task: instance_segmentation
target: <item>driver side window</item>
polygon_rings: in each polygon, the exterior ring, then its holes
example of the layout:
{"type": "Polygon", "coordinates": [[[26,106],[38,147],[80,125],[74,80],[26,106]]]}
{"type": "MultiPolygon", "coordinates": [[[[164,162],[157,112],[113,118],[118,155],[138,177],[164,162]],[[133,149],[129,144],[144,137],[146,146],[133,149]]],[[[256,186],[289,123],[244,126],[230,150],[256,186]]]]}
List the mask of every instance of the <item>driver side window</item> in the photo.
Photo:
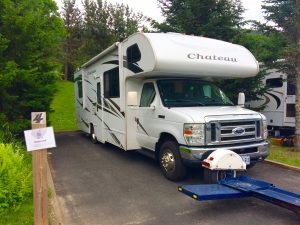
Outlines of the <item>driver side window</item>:
{"type": "Polygon", "coordinates": [[[140,107],[150,107],[150,105],[153,101],[155,97],[156,92],[155,91],[154,84],[152,83],[145,83],[142,90],[141,98],[140,103],[140,107]]]}

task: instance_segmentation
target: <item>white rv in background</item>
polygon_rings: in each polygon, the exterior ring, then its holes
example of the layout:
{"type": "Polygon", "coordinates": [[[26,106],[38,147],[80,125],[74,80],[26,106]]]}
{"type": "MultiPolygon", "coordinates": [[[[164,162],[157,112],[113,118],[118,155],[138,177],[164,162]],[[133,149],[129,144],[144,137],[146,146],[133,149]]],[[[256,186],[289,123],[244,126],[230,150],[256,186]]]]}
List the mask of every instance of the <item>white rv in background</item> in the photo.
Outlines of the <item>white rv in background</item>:
{"type": "Polygon", "coordinates": [[[244,47],[222,41],[206,38],[173,33],[136,33],[120,43],[116,43],[84,64],[75,74],[75,88],[77,119],[79,128],[89,134],[94,142],[111,143],[126,151],[131,150],[137,150],[152,153],[159,162],[163,173],[169,180],[181,180],[186,174],[186,166],[192,165],[201,166],[201,162],[213,151],[217,149],[230,149],[241,155],[247,164],[252,165],[268,156],[267,127],[265,115],[243,108],[244,101],[243,94],[239,95],[240,105],[234,105],[218,87],[213,84],[215,79],[239,78],[255,76],[259,70],[258,63],[250,52],[244,47]]]}
{"type": "Polygon", "coordinates": [[[286,74],[281,72],[276,69],[270,69],[263,81],[264,85],[270,88],[263,96],[259,96],[260,100],[255,101],[251,101],[245,104],[253,109],[261,109],[260,112],[266,116],[268,124],[268,130],[274,131],[275,135],[279,135],[281,131],[291,133],[294,131],[295,125],[295,85],[288,80],[286,74]]]}

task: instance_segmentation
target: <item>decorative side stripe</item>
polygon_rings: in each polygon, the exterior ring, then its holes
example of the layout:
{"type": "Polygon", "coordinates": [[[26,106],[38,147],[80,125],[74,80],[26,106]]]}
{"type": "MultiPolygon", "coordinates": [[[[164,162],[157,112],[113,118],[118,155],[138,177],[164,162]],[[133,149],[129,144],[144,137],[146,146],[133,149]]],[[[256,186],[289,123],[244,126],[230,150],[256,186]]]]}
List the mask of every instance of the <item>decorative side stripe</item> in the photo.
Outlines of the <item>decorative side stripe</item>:
{"type": "Polygon", "coordinates": [[[127,61],[123,61],[123,66],[134,73],[138,73],[143,72],[143,68],[142,70],[137,63],[128,63],[127,61]]]}
{"type": "MultiPolygon", "coordinates": [[[[124,148],[120,141],[116,136],[114,133],[111,132],[113,132],[105,122],[103,120],[103,123],[107,128],[110,132],[109,132],[114,141],[123,149],[124,149],[124,148]]],[[[99,117],[98,118],[101,120],[99,117]]]]}
{"type": "Polygon", "coordinates": [[[279,99],[280,98],[275,95],[269,92],[265,92],[268,94],[275,99],[275,100],[277,104],[277,108],[275,109],[278,109],[281,104],[281,100],[279,99]]]}
{"type": "Polygon", "coordinates": [[[125,117],[125,113],[123,112],[121,112],[119,105],[116,104],[112,99],[108,98],[108,100],[118,111],[123,117],[125,117]]]}
{"type": "Polygon", "coordinates": [[[119,65],[119,61],[117,60],[111,60],[103,63],[104,64],[110,64],[119,65]]]}
{"type": "Polygon", "coordinates": [[[139,120],[139,118],[135,118],[135,121],[137,124],[143,131],[148,137],[149,135],[145,129],[142,125],[139,120]]]}
{"type": "Polygon", "coordinates": [[[92,105],[96,105],[96,102],[93,102],[88,96],[87,98],[90,102],[92,105]]]}
{"type": "Polygon", "coordinates": [[[80,117],[81,121],[85,124],[88,129],[89,127],[89,126],[87,122],[82,119],[82,117],[80,117]]]}
{"type": "Polygon", "coordinates": [[[122,117],[123,116],[119,115],[119,111],[115,110],[113,106],[111,105],[113,104],[108,103],[110,102],[105,99],[103,99],[106,104],[104,105],[108,108],[119,117],[122,118],[122,117]]]}
{"type": "Polygon", "coordinates": [[[81,106],[82,108],[83,106],[83,104],[78,100],[80,99],[76,99],[77,101],[81,106]]]}
{"type": "Polygon", "coordinates": [[[92,85],[92,84],[89,80],[85,79],[84,80],[84,81],[92,85]]]}

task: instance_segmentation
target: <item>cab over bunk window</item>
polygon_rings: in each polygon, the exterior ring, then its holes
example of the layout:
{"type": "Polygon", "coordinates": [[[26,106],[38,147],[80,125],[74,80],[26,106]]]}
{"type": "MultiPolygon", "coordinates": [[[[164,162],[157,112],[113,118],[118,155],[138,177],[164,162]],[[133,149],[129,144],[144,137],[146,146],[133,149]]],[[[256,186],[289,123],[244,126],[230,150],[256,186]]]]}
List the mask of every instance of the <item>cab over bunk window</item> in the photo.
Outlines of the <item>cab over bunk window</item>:
{"type": "Polygon", "coordinates": [[[139,48],[137,44],[135,44],[127,48],[127,53],[126,51],[127,56],[127,60],[128,64],[136,63],[137,62],[141,60],[141,53],[139,48]]]}
{"type": "Polygon", "coordinates": [[[117,67],[115,68],[104,72],[104,97],[107,98],[116,98],[120,97],[119,77],[119,68],[117,67]]]}
{"type": "Polygon", "coordinates": [[[150,105],[153,101],[155,97],[155,89],[153,83],[145,83],[143,87],[142,92],[140,103],[140,107],[150,107],[150,105]]]}

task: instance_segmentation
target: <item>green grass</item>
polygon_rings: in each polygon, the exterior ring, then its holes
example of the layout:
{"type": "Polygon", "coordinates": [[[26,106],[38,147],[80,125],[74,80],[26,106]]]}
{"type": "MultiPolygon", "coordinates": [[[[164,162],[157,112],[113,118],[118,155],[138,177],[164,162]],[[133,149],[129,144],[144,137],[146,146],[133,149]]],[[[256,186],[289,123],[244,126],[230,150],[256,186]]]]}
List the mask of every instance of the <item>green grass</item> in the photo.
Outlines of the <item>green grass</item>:
{"type": "Polygon", "coordinates": [[[74,90],[74,83],[69,81],[58,81],[57,84],[57,92],[52,102],[51,107],[53,111],[49,115],[50,122],[52,127],[54,127],[54,131],[66,131],[77,130],[76,117],[75,109],[74,90]]]}
{"type": "Polygon", "coordinates": [[[32,197],[28,197],[21,205],[16,208],[8,210],[1,214],[0,215],[0,225],[33,225],[34,223],[34,214],[33,203],[33,199],[32,197]]]}
{"type": "Polygon", "coordinates": [[[293,166],[299,167],[300,169],[300,151],[296,151],[293,147],[285,147],[277,145],[272,145],[271,143],[270,148],[270,154],[267,159],[278,162],[286,164],[293,166]]]}

